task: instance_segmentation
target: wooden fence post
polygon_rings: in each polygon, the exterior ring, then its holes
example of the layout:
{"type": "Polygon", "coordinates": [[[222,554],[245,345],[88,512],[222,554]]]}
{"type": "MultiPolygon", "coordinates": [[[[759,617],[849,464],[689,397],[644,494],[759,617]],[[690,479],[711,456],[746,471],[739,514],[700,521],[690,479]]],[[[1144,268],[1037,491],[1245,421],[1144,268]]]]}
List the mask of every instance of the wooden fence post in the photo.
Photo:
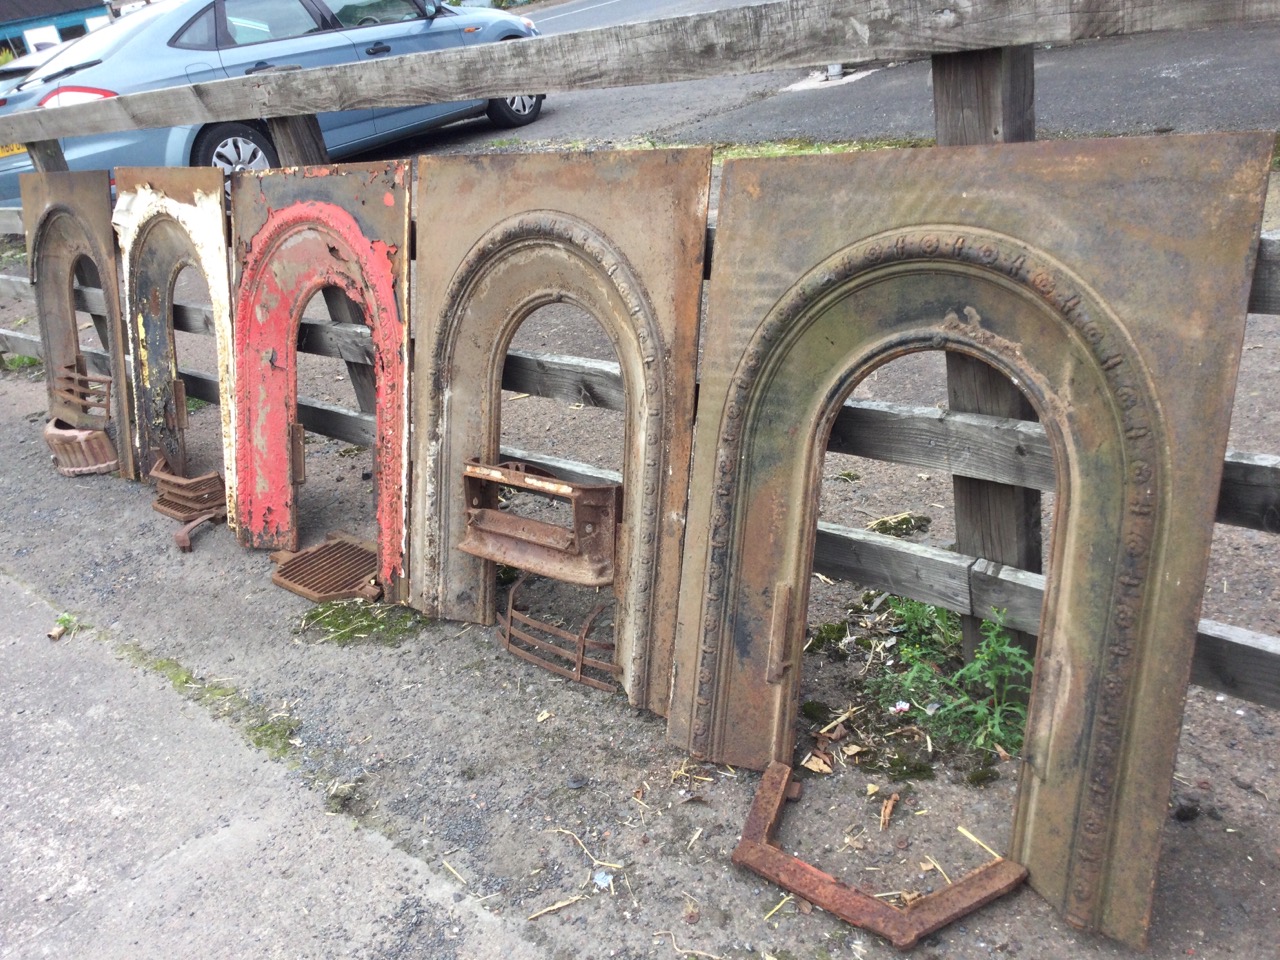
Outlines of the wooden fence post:
{"type": "MultiPolygon", "coordinates": [[[[968,146],[1034,140],[1034,57],[1032,45],[1011,47],[932,56],[932,66],[936,134],[938,146],[968,146]]],[[[957,551],[1036,573],[1041,573],[1041,497],[1035,490],[956,476],[953,480],[957,551]]],[[[1022,393],[1002,374],[979,360],[948,352],[946,356],[949,410],[1035,421],[1035,412],[1022,393]]],[[[962,617],[964,658],[971,659],[981,639],[979,615],[962,617]]],[[[1035,636],[1012,632],[1015,642],[1034,651],[1035,636]]]]}

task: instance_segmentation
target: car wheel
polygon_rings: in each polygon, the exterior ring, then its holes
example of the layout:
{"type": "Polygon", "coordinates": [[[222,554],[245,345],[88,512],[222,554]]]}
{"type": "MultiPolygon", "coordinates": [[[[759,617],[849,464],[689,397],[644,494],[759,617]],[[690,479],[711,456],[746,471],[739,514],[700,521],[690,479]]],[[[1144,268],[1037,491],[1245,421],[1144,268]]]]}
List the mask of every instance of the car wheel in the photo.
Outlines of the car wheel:
{"type": "Polygon", "coordinates": [[[279,166],[279,157],[269,137],[260,129],[245,123],[224,123],[210,126],[201,131],[193,146],[192,166],[213,166],[221,169],[227,174],[241,170],[261,170],[279,166]]]}
{"type": "Polygon", "coordinates": [[[539,116],[543,99],[542,95],[523,95],[509,98],[490,100],[486,112],[491,122],[498,127],[509,128],[522,126],[532,123],[539,116]]]}

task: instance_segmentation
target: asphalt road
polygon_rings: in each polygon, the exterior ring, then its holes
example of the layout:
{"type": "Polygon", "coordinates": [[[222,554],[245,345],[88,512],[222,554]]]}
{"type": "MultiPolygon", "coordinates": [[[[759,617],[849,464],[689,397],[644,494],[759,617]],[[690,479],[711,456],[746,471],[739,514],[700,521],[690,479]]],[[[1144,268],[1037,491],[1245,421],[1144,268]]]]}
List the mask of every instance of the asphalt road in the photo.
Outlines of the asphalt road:
{"type": "Polygon", "coordinates": [[[651,0],[641,3],[631,0],[570,0],[570,2],[543,7],[528,14],[543,34],[550,34],[598,28],[624,23],[686,15],[755,4],[761,0],[651,0]]]}
{"type": "MultiPolygon", "coordinates": [[[[518,131],[496,131],[481,119],[399,143],[382,157],[424,152],[460,152],[522,142],[567,147],[596,146],[650,141],[675,144],[755,142],[797,138],[823,142],[856,139],[933,136],[930,63],[920,61],[849,70],[846,79],[837,83],[807,81],[807,71],[791,71],[681,83],[554,94],[546,100],[540,121],[518,131]]],[[[1084,42],[1062,47],[1046,45],[1036,48],[1036,119],[1039,137],[1128,135],[1173,132],[1185,133],[1254,129],[1280,130],[1280,25],[1153,34],[1084,42]]],[[[547,33],[600,27],[638,19],[746,5],[746,0],[658,0],[644,5],[627,0],[573,0],[567,3],[526,8],[526,14],[547,33]]]]}

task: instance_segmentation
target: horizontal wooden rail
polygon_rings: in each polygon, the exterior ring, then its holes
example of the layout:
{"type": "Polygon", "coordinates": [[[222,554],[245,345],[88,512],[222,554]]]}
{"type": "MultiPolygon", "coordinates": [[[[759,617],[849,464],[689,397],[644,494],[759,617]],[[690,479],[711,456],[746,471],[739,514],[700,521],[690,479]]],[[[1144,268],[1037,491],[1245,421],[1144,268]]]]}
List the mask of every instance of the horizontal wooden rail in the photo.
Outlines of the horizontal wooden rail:
{"type": "MultiPolygon", "coordinates": [[[[1045,577],[1007,568],[978,559],[866,531],[819,523],[813,566],[816,573],[869,586],[973,616],[990,617],[993,609],[1004,610],[1008,628],[1038,634],[1045,577]]],[[[1280,707],[1280,639],[1208,620],[1199,621],[1192,671],[1193,683],[1271,707],[1280,707]]]]}
{"type": "Polygon", "coordinates": [[[1154,3],[1149,0],[974,0],[948,5],[922,0],[779,0],[750,6],[498,44],[489,44],[318,68],[274,72],[146,92],[53,109],[35,109],[5,116],[6,141],[38,144],[68,136],[192,123],[309,115],[328,111],[402,106],[538,92],[549,93],[702,79],[783,69],[918,58],[936,54],[1033,43],[1065,43],[1079,39],[1280,20],[1280,0],[1252,0],[1247,4],[1202,0],[1154,3]]]}
{"type": "MultiPolygon", "coordinates": [[[[926,545],[913,543],[868,531],[819,522],[813,561],[813,572],[946,608],[963,615],[990,617],[993,610],[1003,611],[1007,627],[1038,635],[1045,577],[926,545]]],[[[1280,708],[1280,638],[1208,620],[1199,621],[1190,681],[1203,687],[1271,707],[1280,708]]],[[[620,474],[544,455],[504,447],[503,455],[537,464],[578,482],[620,482],[620,474]]]]}

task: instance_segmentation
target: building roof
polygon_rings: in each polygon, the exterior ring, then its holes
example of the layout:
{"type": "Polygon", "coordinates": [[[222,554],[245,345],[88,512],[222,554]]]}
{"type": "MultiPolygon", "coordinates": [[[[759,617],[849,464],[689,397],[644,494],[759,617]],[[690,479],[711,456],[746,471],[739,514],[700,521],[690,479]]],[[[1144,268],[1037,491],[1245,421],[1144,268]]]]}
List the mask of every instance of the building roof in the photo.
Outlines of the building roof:
{"type": "Polygon", "coordinates": [[[51,17],[71,12],[85,11],[102,12],[103,6],[102,0],[6,0],[0,8],[0,22],[4,22],[51,17]]]}

